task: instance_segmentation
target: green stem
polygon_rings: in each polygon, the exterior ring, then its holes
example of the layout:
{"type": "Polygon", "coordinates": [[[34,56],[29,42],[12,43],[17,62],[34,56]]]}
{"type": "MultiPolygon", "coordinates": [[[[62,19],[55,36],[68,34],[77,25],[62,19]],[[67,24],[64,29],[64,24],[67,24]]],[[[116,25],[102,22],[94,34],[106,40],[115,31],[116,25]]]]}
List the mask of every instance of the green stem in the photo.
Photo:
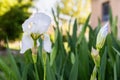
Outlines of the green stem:
{"type": "Polygon", "coordinates": [[[92,56],[93,59],[95,64],[92,74],[90,80],[96,80],[97,78],[97,72],[98,74],[98,80],[100,80],[100,74],[99,70],[100,64],[100,60],[99,49],[97,49],[98,54],[97,52],[97,54],[92,56]]]}
{"type": "Polygon", "coordinates": [[[34,43],[34,47],[38,46],[37,45],[37,40],[35,38],[34,43]]]}
{"type": "Polygon", "coordinates": [[[32,49],[32,54],[33,62],[36,63],[37,61],[37,50],[38,52],[37,47],[37,43],[35,39],[34,41],[34,47],[32,49]]]}
{"type": "Polygon", "coordinates": [[[35,72],[35,76],[36,80],[39,80],[39,75],[38,74],[36,62],[37,60],[37,40],[35,38],[34,42],[34,46],[32,54],[32,56],[34,63],[35,72]]]}
{"type": "Polygon", "coordinates": [[[96,80],[97,78],[96,79],[97,71],[97,67],[95,65],[90,79],[91,80],[96,80]]]}
{"type": "Polygon", "coordinates": [[[100,49],[97,49],[98,53],[97,59],[98,57],[97,61],[98,59],[97,64],[97,68],[98,76],[98,80],[100,80],[100,63],[101,59],[99,53],[100,55],[99,51],[100,53],[100,49]]]}

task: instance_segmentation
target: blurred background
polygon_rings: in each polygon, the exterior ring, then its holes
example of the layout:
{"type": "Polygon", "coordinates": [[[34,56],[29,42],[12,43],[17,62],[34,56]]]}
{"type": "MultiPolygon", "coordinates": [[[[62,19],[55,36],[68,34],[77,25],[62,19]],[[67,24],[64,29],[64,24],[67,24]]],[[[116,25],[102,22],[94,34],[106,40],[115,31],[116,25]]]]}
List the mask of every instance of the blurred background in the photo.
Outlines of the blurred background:
{"type": "MultiPolygon", "coordinates": [[[[89,14],[91,13],[90,23],[93,29],[97,26],[99,18],[100,22],[104,24],[104,23],[108,21],[109,17],[109,8],[111,8],[113,12],[113,16],[117,16],[116,19],[118,22],[117,26],[119,26],[118,28],[118,36],[116,37],[120,38],[120,33],[119,35],[120,27],[120,20],[117,18],[120,18],[120,9],[119,11],[120,4],[119,6],[120,1],[118,0],[0,0],[0,54],[1,53],[4,53],[2,52],[1,51],[5,50],[6,46],[5,44],[7,38],[9,41],[9,46],[11,49],[19,51],[20,47],[20,43],[22,36],[22,26],[21,26],[24,21],[33,13],[38,12],[43,12],[47,13],[47,14],[52,16],[52,14],[51,10],[54,9],[54,10],[58,9],[57,6],[59,6],[60,20],[60,28],[61,26],[63,30],[63,34],[67,29],[68,31],[68,27],[66,26],[69,26],[68,23],[71,19],[73,19],[77,18],[78,20],[79,26],[81,26],[86,20],[89,14]]],[[[50,34],[52,31],[51,29],[51,31],[50,34]]]]}

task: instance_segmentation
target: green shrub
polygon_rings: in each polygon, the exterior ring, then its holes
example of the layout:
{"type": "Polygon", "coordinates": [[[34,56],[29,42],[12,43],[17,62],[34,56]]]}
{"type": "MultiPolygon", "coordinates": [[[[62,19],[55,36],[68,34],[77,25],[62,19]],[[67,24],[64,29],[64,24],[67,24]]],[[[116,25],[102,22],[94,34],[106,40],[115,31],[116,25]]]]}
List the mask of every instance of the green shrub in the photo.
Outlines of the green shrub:
{"type": "MultiPolygon", "coordinates": [[[[29,17],[28,8],[29,8],[31,4],[32,3],[28,2],[25,4],[22,3],[22,1],[17,3],[13,6],[7,5],[10,7],[5,7],[4,4],[7,4],[5,3],[4,2],[2,7],[1,5],[1,13],[3,11],[2,8],[5,8],[6,10],[7,11],[3,13],[5,14],[0,15],[0,28],[1,34],[0,32],[1,37],[0,35],[0,40],[4,40],[7,36],[9,40],[15,40],[16,38],[20,38],[22,31],[21,25],[24,21],[25,19],[29,17]]],[[[8,4],[10,4],[10,3],[6,3],[8,4]]]]}

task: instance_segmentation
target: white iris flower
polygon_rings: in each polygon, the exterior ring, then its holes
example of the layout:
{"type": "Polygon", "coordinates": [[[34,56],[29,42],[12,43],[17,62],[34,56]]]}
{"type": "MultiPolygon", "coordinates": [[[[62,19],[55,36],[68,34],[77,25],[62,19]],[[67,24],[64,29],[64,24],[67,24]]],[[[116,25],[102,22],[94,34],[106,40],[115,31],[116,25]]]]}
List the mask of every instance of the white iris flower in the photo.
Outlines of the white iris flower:
{"type": "Polygon", "coordinates": [[[45,33],[48,29],[49,25],[50,27],[51,22],[51,18],[47,15],[43,13],[36,13],[34,14],[23,23],[22,26],[24,34],[23,35],[21,49],[20,53],[24,53],[26,50],[31,49],[34,47],[36,47],[40,45],[41,45],[38,40],[39,37],[42,37],[43,41],[43,44],[42,44],[45,51],[50,52],[51,50],[51,43],[49,35],[45,34],[45,33]]]}

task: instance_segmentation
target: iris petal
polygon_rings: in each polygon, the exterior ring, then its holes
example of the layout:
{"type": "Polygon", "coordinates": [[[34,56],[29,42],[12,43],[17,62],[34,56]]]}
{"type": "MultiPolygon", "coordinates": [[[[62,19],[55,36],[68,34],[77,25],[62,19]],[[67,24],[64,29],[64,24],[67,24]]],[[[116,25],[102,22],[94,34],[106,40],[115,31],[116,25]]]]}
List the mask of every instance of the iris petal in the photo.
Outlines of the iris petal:
{"type": "Polygon", "coordinates": [[[52,43],[51,43],[49,35],[45,34],[44,36],[43,47],[45,51],[50,53],[52,49],[51,48],[52,43]]]}
{"type": "Polygon", "coordinates": [[[24,33],[22,39],[21,49],[20,53],[23,53],[27,50],[33,47],[34,45],[34,43],[30,35],[26,33],[24,33]]]}
{"type": "Polygon", "coordinates": [[[36,13],[33,15],[22,24],[22,27],[24,32],[33,33],[37,33],[42,34],[47,31],[49,26],[50,26],[51,20],[51,18],[47,15],[43,13],[36,13]]]}

